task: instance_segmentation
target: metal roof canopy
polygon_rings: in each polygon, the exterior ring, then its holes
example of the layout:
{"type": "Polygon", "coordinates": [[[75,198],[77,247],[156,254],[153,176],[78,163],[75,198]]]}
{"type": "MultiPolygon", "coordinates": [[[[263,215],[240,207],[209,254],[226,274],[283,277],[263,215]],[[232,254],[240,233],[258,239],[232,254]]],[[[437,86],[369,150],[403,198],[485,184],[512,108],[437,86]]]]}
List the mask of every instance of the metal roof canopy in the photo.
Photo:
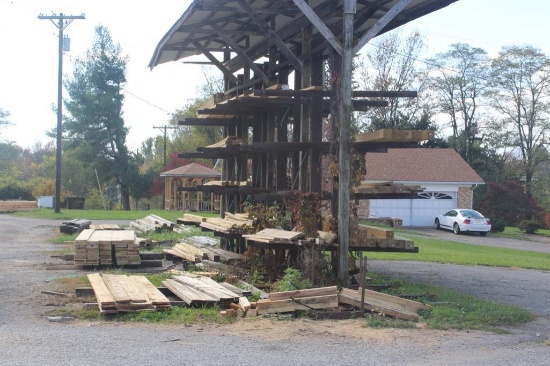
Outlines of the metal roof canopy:
{"type": "MultiPolygon", "coordinates": [[[[248,59],[254,61],[268,55],[270,46],[275,45],[286,57],[293,68],[299,70],[301,66],[300,61],[296,56],[298,47],[302,41],[302,29],[313,24],[313,44],[319,44],[318,52],[326,48],[326,40],[340,53],[344,37],[342,24],[344,16],[344,0],[311,0],[307,3],[303,0],[231,0],[227,1],[215,0],[195,0],[160,41],[155,50],[149,65],[151,69],[160,64],[178,60],[200,54],[204,55],[213,63],[219,62],[218,67],[222,66],[231,74],[241,69],[248,59]],[[222,63],[213,58],[213,53],[233,51],[231,59],[222,63]]],[[[447,6],[459,0],[357,0],[354,18],[354,53],[358,52],[371,38],[389,31],[420,17],[447,6]],[[384,22],[384,17],[389,18],[389,22],[384,22]]]]}

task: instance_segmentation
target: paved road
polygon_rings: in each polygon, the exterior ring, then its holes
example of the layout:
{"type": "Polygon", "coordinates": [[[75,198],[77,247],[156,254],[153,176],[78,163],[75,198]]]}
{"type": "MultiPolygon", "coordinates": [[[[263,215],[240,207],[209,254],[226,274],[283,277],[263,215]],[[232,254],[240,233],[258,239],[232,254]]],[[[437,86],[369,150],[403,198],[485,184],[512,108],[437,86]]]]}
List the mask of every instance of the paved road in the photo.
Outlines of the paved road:
{"type": "MultiPolygon", "coordinates": [[[[60,300],[39,294],[41,289],[48,289],[52,280],[59,277],[80,276],[83,272],[46,271],[43,263],[55,261],[47,257],[56,249],[49,241],[58,230],[59,221],[17,218],[0,214],[0,365],[178,365],[183,364],[206,365],[256,364],[269,365],[451,365],[547,365],[550,348],[550,319],[545,316],[538,317],[534,322],[510,329],[508,334],[497,334],[482,332],[437,331],[425,329],[405,329],[377,330],[363,327],[361,320],[337,321],[281,321],[265,319],[253,319],[228,325],[161,326],[153,324],[131,324],[112,322],[93,322],[49,323],[44,315],[51,302],[60,300]]],[[[495,269],[484,278],[486,285],[497,290],[507,270],[495,269]]],[[[394,271],[401,263],[377,264],[369,262],[369,266],[377,265],[385,271],[394,271]]],[[[506,277],[505,287],[522,288],[521,282],[516,283],[515,276],[506,277]]],[[[542,289],[537,287],[520,295],[537,301],[532,292],[538,292],[542,289]]],[[[459,267],[450,271],[457,277],[468,277],[459,267]]],[[[427,277],[436,277],[445,270],[436,268],[437,272],[427,277]]]]}

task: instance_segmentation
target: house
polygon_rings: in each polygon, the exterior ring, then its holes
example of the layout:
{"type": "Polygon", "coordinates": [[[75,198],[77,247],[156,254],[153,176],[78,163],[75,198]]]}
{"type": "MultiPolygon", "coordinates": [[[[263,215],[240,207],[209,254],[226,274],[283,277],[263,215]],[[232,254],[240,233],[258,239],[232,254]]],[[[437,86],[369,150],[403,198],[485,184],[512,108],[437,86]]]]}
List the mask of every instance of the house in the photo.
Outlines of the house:
{"type": "Polygon", "coordinates": [[[159,175],[165,178],[165,209],[171,210],[196,211],[214,211],[219,210],[220,199],[219,195],[213,193],[197,191],[194,187],[202,185],[212,180],[219,180],[221,177],[221,173],[217,171],[194,162],[162,173],[159,175]]]}
{"type": "Polygon", "coordinates": [[[366,154],[366,173],[365,182],[392,182],[396,184],[413,185],[420,185],[426,189],[422,192],[417,194],[416,198],[390,199],[377,199],[361,200],[360,209],[362,216],[375,217],[395,217],[403,219],[403,226],[432,226],[437,215],[443,213],[452,208],[472,208],[473,202],[473,191],[479,185],[485,184],[482,179],[454,149],[438,149],[418,148],[412,149],[400,148],[388,149],[387,153],[370,152],[366,154]]]}

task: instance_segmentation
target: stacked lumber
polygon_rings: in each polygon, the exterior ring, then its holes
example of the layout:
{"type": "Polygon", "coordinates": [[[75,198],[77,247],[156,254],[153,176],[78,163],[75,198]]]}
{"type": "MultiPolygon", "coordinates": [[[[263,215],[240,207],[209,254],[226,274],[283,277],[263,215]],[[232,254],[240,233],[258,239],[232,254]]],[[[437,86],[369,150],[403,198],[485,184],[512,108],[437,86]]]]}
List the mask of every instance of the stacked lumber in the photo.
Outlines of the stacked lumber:
{"type": "Polygon", "coordinates": [[[208,218],[192,214],[185,213],[182,218],[176,220],[181,224],[185,224],[196,225],[208,230],[224,234],[240,234],[253,231],[254,220],[249,218],[247,214],[235,214],[226,212],[224,218],[208,218]]]}
{"type": "Polygon", "coordinates": [[[173,293],[189,305],[210,305],[217,304],[222,307],[229,307],[229,304],[238,301],[240,296],[212,279],[208,277],[195,277],[187,275],[179,275],[163,281],[163,285],[169,289],[173,293]]]}
{"type": "Polygon", "coordinates": [[[430,130],[404,130],[382,129],[377,130],[369,132],[355,135],[355,142],[417,142],[434,139],[434,131],[430,130]]]}
{"type": "Polygon", "coordinates": [[[238,262],[242,260],[242,255],[221,249],[208,247],[198,247],[186,241],[188,239],[181,239],[174,247],[162,250],[165,253],[174,256],[193,263],[199,263],[204,260],[215,262],[230,263],[238,262]]]}
{"type": "MultiPolygon", "coordinates": [[[[418,310],[430,310],[430,306],[422,303],[371,290],[365,289],[364,306],[366,310],[377,312],[386,315],[403,319],[417,321],[419,320],[418,310]]],[[[350,305],[357,308],[361,308],[361,303],[362,289],[355,290],[343,288],[339,294],[339,303],[350,305]]]]}
{"type": "Polygon", "coordinates": [[[102,230],[122,230],[122,229],[119,225],[115,224],[92,224],[88,227],[91,229],[102,230]]]}
{"type": "Polygon", "coordinates": [[[208,148],[217,148],[231,146],[238,145],[242,145],[243,143],[242,139],[237,136],[227,136],[222,140],[218,142],[208,146],[205,147],[208,148]]]}
{"type": "Polygon", "coordinates": [[[393,217],[370,217],[366,219],[367,223],[376,223],[394,228],[401,228],[402,226],[402,220],[401,218],[393,217]]]}
{"type": "Polygon", "coordinates": [[[376,248],[387,249],[385,248],[412,250],[414,249],[414,241],[399,237],[395,237],[393,229],[384,228],[360,224],[356,221],[350,221],[349,247],[358,248],[376,248]]]}
{"type": "Polygon", "coordinates": [[[81,232],[82,230],[90,228],[91,220],[83,219],[73,219],[75,220],[66,221],[62,222],[61,226],[60,227],[60,232],[70,234],[81,232]]]}
{"type": "Polygon", "coordinates": [[[336,286],[327,287],[270,293],[268,299],[261,299],[256,302],[256,309],[258,315],[287,312],[291,312],[301,310],[305,311],[313,309],[326,309],[338,307],[338,296],[336,286]]]}
{"type": "Polygon", "coordinates": [[[2,201],[4,200],[0,201],[0,212],[13,212],[26,210],[30,210],[38,208],[38,206],[37,201],[30,201],[14,200],[2,201]]]}
{"type": "Polygon", "coordinates": [[[75,253],[74,260],[75,264],[87,266],[92,265],[114,265],[141,264],[141,259],[139,255],[139,245],[137,242],[135,234],[133,230],[108,230],[84,229],[75,240],[75,253]]]}
{"type": "Polygon", "coordinates": [[[151,214],[142,219],[139,219],[134,222],[130,222],[130,226],[136,230],[142,232],[146,232],[153,231],[157,232],[166,231],[172,231],[174,228],[174,223],[156,215],[151,214]]]}
{"type": "Polygon", "coordinates": [[[419,185],[408,185],[391,182],[361,182],[359,186],[353,188],[355,193],[372,194],[404,194],[419,193],[424,191],[426,188],[419,185]]]}
{"type": "Polygon", "coordinates": [[[165,310],[171,308],[170,302],[145,276],[132,276],[92,273],[87,276],[94,291],[101,313],[133,312],[147,310],[165,310]]]}
{"type": "Polygon", "coordinates": [[[215,180],[217,181],[210,181],[203,184],[203,186],[209,186],[230,187],[238,187],[251,186],[251,182],[246,181],[242,181],[224,180],[225,181],[219,180],[215,180]]]}
{"type": "Polygon", "coordinates": [[[242,237],[248,240],[265,243],[280,243],[293,244],[297,243],[297,239],[303,238],[306,235],[302,232],[298,232],[290,231],[275,229],[267,228],[269,229],[264,229],[253,234],[242,235],[242,237]]]}

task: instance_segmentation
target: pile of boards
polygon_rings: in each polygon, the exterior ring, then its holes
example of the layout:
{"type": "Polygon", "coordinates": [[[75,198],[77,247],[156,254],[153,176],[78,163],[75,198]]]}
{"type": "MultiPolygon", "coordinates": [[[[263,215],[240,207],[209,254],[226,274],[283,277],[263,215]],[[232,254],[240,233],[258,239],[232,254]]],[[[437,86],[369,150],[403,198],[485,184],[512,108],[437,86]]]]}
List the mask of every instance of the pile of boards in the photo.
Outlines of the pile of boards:
{"type": "Polygon", "coordinates": [[[92,273],[87,275],[97,300],[101,313],[133,312],[147,310],[165,310],[171,308],[170,302],[145,276],[134,276],[92,273]]]}
{"type": "Polygon", "coordinates": [[[143,233],[145,232],[149,232],[153,231],[157,232],[166,231],[173,231],[175,227],[174,223],[156,215],[151,214],[142,219],[139,219],[133,222],[130,222],[130,226],[135,230],[143,233]]]}
{"type": "MultiPolygon", "coordinates": [[[[362,289],[355,290],[344,288],[339,292],[335,286],[270,293],[268,299],[261,299],[251,305],[255,315],[261,315],[277,313],[326,309],[333,309],[341,306],[352,307],[359,310],[361,306],[362,289]]],[[[422,303],[394,296],[371,290],[365,289],[364,302],[363,309],[402,319],[417,321],[419,319],[418,310],[429,310],[430,306],[422,303]]],[[[249,316],[252,314],[248,313],[243,315],[249,316]]]]}
{"type": "Polygon", "coordinates": [[[74,243],[75,249],[74,263],[77,265],[89,266],[106,265],[137,265],[141,264],[141,259],[139,253],[139,243],[133,230],[109,230],[85,229],[79,234],[74,243]]]}
{"type": "Polygon", "coordinates": [[[63,221],[61,225],[60,226],[60,232],[70,234],[81,232],[82,230],[90,228],[90,226],[92,222],[91,220],[83,219],[72,219],[74,220],[67,221],[63,221]]]}
{"type": "Polygon", "coordinates": [[[0,200],[0,212],[14,212],[19,211],[30,210],[38,208],[38,206],[37,201],[31,201],[13,200],[3,201],[5,200],[0,200]]]}
{"type": "Polygon", "coordinates": [[[217,248],[207,247],[198,247],[190,243],[186,242],[186,239],[180,239],[178,243],[173,247],[169,249],[164,249],[163,252],[168,255],[193,263],[200,263],[204,260],[229,264],[241,261],[242,255],[232,252],[217,248]]]}
{"type": "Polygon", "coordinates": [[[277,229],[267,228],[269,229],[264,229],[253,234],[248,234],[242,235],[245,239],[256,242],[269,243],[275,243],[290,244],[297,243],[297,240],[305,237],[305,234],[302,232],[289,231],[277,229]]]}
{"type": "Polygon", "coordinates": [[[395,237],[393,229],[384,228],[359,224],[358,221],[352,220],[350,223],[349,246],[356,249],[367,248],[382,248],[380,249],[392,248],[410,250],[414,250],[414,241],[399,237],[395,237]]]}
{"type": "Polygon", "coordinates": [[[228,308],[233,303],[238,303],[250,309],[250,304],[246,296],[251,293],[240,289],[228,283],[219,283],[207,276],[181,275],[177,275],[163,281],[162,284],[174,294],[185,302],[188,306],[210,306],[217,305],[223,308],[228,308]]]}
{"type": "Polygon", "coordinates": [[[249,218],[247,214],[235,214],[226,212],[224,218],[208,218],[196,215],[185,213],[183,217],[177,220],[178,223],[196,225],[207,230],[225,234],[242,234],[252,232],[253,228],[254,220],[249,218]]]}
{"type": "Polygon", "coordinates": [[[354,187],[354,193],[371,194],[406,194],[419,193],[424,191],[426,188],[419,185],[407,185],[398,183],[390,182],[375,183],[365,182],[361,182],[358,187],[354,187]]]}

